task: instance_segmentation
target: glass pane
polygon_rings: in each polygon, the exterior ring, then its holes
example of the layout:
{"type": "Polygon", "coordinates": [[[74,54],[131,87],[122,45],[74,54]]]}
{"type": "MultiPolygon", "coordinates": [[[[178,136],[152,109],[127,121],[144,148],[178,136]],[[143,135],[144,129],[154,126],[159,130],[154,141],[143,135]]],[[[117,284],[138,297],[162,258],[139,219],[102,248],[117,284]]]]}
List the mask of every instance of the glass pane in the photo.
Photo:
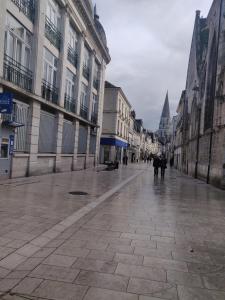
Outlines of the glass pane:
{"type": "Polygon", "coordinates": [[[24,63],[26,68],[30,69],[30,49],[26,48],[25,47],[25,52],[24,63]]]}
{"type": "Polygon", "coordinates": [[[47,80],[51,85],[52,83],[52,74],[53,70],[51,66],[49,64],[48,69],[48,80],[47,80]]]}
{"type": "Polygon", "coordinates": [[[7,49],[7,55],[8,55],[12,58],[14,58],[14,39],[12,35],[10,34],[8,34],[7,49]]]}

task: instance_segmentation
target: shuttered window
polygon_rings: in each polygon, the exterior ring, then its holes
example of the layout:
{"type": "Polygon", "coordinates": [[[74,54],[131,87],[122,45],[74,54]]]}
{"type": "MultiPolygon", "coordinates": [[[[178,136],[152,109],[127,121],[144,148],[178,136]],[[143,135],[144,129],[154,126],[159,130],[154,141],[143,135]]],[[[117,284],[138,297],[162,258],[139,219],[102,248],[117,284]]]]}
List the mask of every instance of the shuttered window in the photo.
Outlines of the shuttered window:
{"type": "Polygon", "coordinates": [[[86,154],[87,146],[87,141],[88,131],[87,127],[80,125],[79,129],[79,133],[78,148],[78,153],[81,154],[86,154]]]}
{"type": "Polygon", "coordinates": [[[39,142],[39,153],[55,153],[56,151],[56,139],[57,133],[56,116],[52,114],[48,113],[44,111],[41,111],[40,122],[39,142]]]}
{"type": "Polygon", "coordinates": [[[62,145],[62,153],[65,154],[73,154],[74,152],[75,133],[75,127],[73,123],[69,121],[65,120],[64,119],[63,128],[62,145]]]}
{"type": "Polygon", "coordinates": [[[29,151],[28,146],[28,139],[27,141],[28,135],[28,123],[30,118],[29,109],[29,105],[26,104],[18,101],[16,99],[15,104],[15,118],[16,122],[17,122],[23,125],[23,126],[16,128],[15,141],[15,151],[22,152],[27,152],[29,151]]]}

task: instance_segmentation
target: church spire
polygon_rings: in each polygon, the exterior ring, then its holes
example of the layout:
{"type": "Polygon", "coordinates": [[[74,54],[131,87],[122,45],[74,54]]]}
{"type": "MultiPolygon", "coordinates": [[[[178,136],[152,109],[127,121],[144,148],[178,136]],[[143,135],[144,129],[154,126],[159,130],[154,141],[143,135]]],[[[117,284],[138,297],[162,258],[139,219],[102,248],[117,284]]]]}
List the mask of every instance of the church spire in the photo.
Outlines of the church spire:
{"type": "Polygon", "coordinates": [[[161,119],[163,118],[167,118],[170,119],[170,112],[169,101],[168,90],[167,92],[163,108],[162,112],[161,119]]]}

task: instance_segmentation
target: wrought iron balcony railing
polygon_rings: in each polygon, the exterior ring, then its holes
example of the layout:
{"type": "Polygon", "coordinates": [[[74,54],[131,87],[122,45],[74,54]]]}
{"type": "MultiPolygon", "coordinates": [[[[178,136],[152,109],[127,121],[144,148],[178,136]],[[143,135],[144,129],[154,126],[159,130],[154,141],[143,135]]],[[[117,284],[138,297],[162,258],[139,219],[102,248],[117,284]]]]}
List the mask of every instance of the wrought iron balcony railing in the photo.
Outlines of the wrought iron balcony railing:
{"type": "Polygon", "coordinates": [[[67,57],[68,61],[72,64],[77,68],[78,64],[78,55],[77,51],[70,46],[68,46],[68,50],[67,57]]]}
{"type": "Polygon", "coordinates": [[[71,97],[66,94],[65,93],[64,102],[64,108],[68,111],[74,113],[76,113],[76,103],[75,99],[71,97]]]}
{"type": "Polygon", "coordinates": [[[46,99],[46,100],[51,102],[55,104],[58,104],[58,89],[56,87],[45,80],[42,80],[42,98],[46,99]]]}
{"type": "Polygon", "coordinates": [[[45,35],[52,44],[59,50],[60,50],[61,43],[62,41],[62,37],[60,32],[56,26],[52,23],[50,19],[46,16],[45,23],[45,35]]]}
{"type": "Polygon", "coordinates": [[[32,91],[33,73],[28,69],[7,55],[5,53],[4,58],[4,79],[11,82],[20,87],[28,91],[32,91]]]}
{"type": "Polygon", "coordinates": [[[88,81],[90,76],[90,71],[88,66],[84,65],[83,68],[83,73],[84,79],[85,77],[88,81]]]}
{"type": "Polygon", "coordinates": [[[35,10],[35,4],[34,0],[11,0],[19,9],[25,15],[33,22],[34,22],[35,10]]]}
{"type": "Polygon", "coordinates": [[[93,86],[97,91],[99,87],[99,82],[98,78],[94,78],[93,81],[93,86]]]}
{"type": "Polygon", "coordinates": [[[88,109],[85,105],[81,104],[80,107],[80,116],[85,119],[87,120],[88,118],[88,109]]]}
{"type": "Polygon", "coordinates": [[[91,119],[92,123],[97,124],[98,118],[98,114],[96,112],[92,112],[91,117],[91,119]]]}

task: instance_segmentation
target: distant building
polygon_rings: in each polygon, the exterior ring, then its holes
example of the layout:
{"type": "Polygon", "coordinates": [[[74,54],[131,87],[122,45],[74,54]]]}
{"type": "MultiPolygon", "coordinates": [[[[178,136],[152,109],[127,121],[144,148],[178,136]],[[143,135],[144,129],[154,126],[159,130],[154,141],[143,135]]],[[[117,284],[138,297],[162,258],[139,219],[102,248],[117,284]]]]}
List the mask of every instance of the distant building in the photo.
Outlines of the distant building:
{"type": "Polygon", "coordinates": [[[106,81],[105,86],[105,92],[103,114],[103,123],[101,141],[101,147],[100,152],[101,162],[112,161],[116,160],[122,162],[124,156],[128,154],[127,150],[129,141],[129,124],[130,120],[131,106],[122,89],[106,81]]]}

